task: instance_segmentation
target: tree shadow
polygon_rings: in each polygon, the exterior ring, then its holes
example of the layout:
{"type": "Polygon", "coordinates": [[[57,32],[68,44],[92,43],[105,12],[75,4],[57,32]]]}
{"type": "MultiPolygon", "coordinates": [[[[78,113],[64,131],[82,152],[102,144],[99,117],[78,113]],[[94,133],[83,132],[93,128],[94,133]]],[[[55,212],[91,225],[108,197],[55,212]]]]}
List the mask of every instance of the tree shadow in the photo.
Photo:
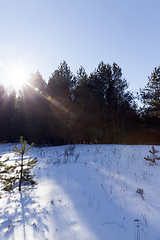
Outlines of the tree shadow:
{"type": "MultiPolygon", "coordinates": [[[[126,209],[122,209],[121,205],[117,202],[118,198],[111,193],[110,183],[107,179],[105,160],[103,161],[104,156],[97,156],[96,148],[91,155],[87,147],[84,151],[85,160],[81,159],[76,165],[70,158],[67,163],[58,165],[52,165],[52,161],[45,166],[47,178],[53,183],[50,187],[49,192],[47,196],[52,204],[50,207],[50,211],[52,215],[52,222],[54,222],[55,230],[55,235],[53,239],[94,239],[118,239],[118,235],[124,236],[124,239],[128,239],[130,230],[127,232],[132,226],[127,229],[128,226],[124,220],[128,214],[126,209]],[[92,165],[94,162],[94,157],[99,159],[98,163],[92,165]],[[93,161],[85,161],[89,158],[93,158],[93,161]],[[103,171],[100,170],[99,163],[101,167],[103,171]]],[[[58,155],[61,163],[63,163],[64,154],[58,155]]],[[[132,217],[128,217],[130,222],[132,217]]],[[[75,154],[72,158],[75,159],[75,154]]]]}
{"type": "Polygon", "coordinates": [[[40,206],[38,202],[38,197],[33,194],[33,188],[29,187],[23,187],[21,193],[16,189],[9,193],[5,193],[1,200],[3,203],[4,208],[0,210],[0,217],[1,221],[0,228],[0,239],[6,240],[11,239],[15,240],[20,239],[20,240],[24,239],[25,240],[29,238],[32,239],[41,239],[48,240],[49,229],[48,229],[46,216],[48,212],[45,208],[40,206]]]}

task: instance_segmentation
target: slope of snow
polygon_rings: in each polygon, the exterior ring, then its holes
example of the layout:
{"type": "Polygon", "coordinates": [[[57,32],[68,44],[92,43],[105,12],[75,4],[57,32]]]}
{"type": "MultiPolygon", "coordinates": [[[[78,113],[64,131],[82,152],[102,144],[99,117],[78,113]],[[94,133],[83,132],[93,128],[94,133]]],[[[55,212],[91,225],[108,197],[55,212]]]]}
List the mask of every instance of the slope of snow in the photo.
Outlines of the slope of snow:
{"type": "MultiPolygon", "coordinates": [[[[75,146],[68,146],[37,148],[33,148],[28,152],[26,157],[37,157],[38,161],[36,167],[32,170],[36,175],[35,179],[38,183],[34,188],[30,187],[23,187],[20,193],[15,189],[9,193],[1,190],[0,209],[0,239],[7,240],[11,239],[18,240],[30,240],[34,239],[43,240],[101,240],[105,239],[110,240],[139,239],[143,240],[152,239],[160,239],[160,230],[159,226],[160,214],[160,162],[155,165],[150,166],[144,159],[149,154],[150,146],[110,145],[77,145],[75,146]],[[143,189],[143,195],[137,193],[137,189],[143,189]]],[[[9,157],[11,162],[20,158],[11,151],[13,144],[2,144],[0,147],[0,154],[3,160],[9,157]]],[[[160,146],[154,147],[160,151],[160,146]]]]}

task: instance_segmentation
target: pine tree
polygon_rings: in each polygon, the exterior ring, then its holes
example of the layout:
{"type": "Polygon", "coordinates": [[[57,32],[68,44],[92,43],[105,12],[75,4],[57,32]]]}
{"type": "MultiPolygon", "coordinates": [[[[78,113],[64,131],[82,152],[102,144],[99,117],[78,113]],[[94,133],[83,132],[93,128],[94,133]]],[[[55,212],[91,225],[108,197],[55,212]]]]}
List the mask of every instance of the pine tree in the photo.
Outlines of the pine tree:
{"type": "Polygon", "coordinates": [[[21,162],[19,162],[16,160],[14,165],[8,164],[9,158],[3,161],[0,161],[0,180],[4,187],[2,188],[6,191],[9,191],[13,189],[19,181],[19,191],[21,191],[21,187],[22,183],[25,185],[31,184],[32,185],[36,184],[36,183],[33,179],[35,175],[33,175],[31,174],[31,170],[35,165],[37,161],[37,160],[35,157],[34,159],[30,158],[29,159],[24,161],[23,157],[25,153],[29,151],[34,144],[33,142],[26,150],[26,146],[27,142],[25,140],[23,143],[23,138],[21,135],[20,139],[21,149],[18,149],[17,145],[16,147],[12,149],[16,154],[20,154],[21,156],[21,162]]]}
{"type": "Polygon", "coordinates": [[[35,74],[31,74],[30,78],[29,78],[24,86],[23,86],[21,98],[19,99],[22,106],[23,120],[24,121],[22,130],[27,138],[28,142],[29,141],[33,140],[36,145],[44,143],[43,142],[45,138],[46,140],[46,132],[48,132],[47,124],[47,120],[48,102],[46,99],[46,92],[45,94],[46,87],[46,83],[39,71],[38,70],[35,74]]]}
{"type": "Polygon", "coordinates": [[[146,111],[148,116],[153,117],[158,117],[159,119],[160,109],[160,65],[157,69],[156,67],[153,72],[152,72],[150,77],[148,77],[148,82],[144,89],[140,89],[140,94],[141,92],[142,99],[144,106],[145,111],[146,111]]]}
{"type": "Polygon", "coordinates": [[[73,74],[70,69],[70,68],[66,62],[64,60],[59,66],[57,70],[54,71],[49,79],[47,87],[47,93],[53,98],[59,97],[65,99],[63,100],[71,99],[73,87],[75,82],[73,78],[73,74]]]}
{"type": "Polygon", "coordinates": [[[155,146],[152,146],[152,150],[150,150],[148,151],[152,154],[149,158],[149,156],[143,158],[146,159],[148,161],[156,164],[156,160],[160,160],[160,157],[157,156],[156,153],[160,152],[153,147],[155,146]]]}
{"type": "Polygon", "coordinates": [[[55,141],[59,143],[60,144],[67,144],[69,141],[70,130],[71,120],[71,113],[70,109],[72,104],[73,88],[75,82],[73,76],[73,75],[68,65],[64,60],[60,65],[57,70],[54,71],[49,79],[47,87],[47,92],[49,101],[50,109],[47,116],[50,130],[52,138],[51,141],[55,141]]]}
{"type": "Polygon", "coordinates": [[[27,162],[29,163],[24,163],[23,157],[25,153],[29,151],[34,144],[35,143],[31,143],[31,144],[26,150],[27,141],[24,141],[23,143],[23,136],[21,136],[20,139],[21,148],[20,151],[16,145],[15,144],[15,148],[12,149],[15,153],[20,154],[21,154],[21,158],[20,171],[19,188],[19,191],[21,191],[21,186],[22,182],[31,182],[29,183],[34,184],[33,178],[34,177],[30,175],[30,169],[36,164],[37,160],[35,159],[31,160],[31,159],[27,162]],[[23,168],[26,167],[28,168],[23,168]]]}
{"type": "Polygon", "coordinates": [[[92,94],[94,95],[96,99],[99,103],[101,108],[101,116],[105,137],[105,142],[112,142],[117,143],[122,137],[124,131],[125,119],[128,114],[132,109],[133,97],[131,93],[127,91],[128,85],[127,81],[123,78],[122,69],[115,63],[112,65],[106,64],[102,61],[95,70],[90,76],[89,79],[91,87],[92,94]]]}
{"type": "Polygon", "coordinates": [[[6,139],[7,141],[5,132],[6,130],[6,125],[5,127],[6,119],[6,106],[7,94],[5,89],[3,85],[0,84],[0,141],[5,141],[6,139]]]}

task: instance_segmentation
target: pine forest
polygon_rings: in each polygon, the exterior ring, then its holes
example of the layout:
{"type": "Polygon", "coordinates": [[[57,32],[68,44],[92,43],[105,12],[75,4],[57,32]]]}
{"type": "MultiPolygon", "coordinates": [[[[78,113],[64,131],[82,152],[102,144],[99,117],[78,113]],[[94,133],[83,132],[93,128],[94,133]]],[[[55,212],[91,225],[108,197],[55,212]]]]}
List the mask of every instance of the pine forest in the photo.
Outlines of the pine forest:
{"type": "Polygon", "coordinates": [[[30,77],[19,92],[17,93],[13,87],[6,88],[0,84],[0,142],[19,142],[19,136],[23,136],[29,143],[34,142],[37,146],[44,145],[83,144],[81,143],[93,144],[97,143],[102,144],[160,144],[160,71],[160,67],[154,69],[146,82],[146,86],[135,94],[128,90],[129,84],[127,80],[123,78],[122,68],[115,63],[111,64],[107,64],[102,61],[94,71],[88,75],[82,65],[74,75],[67,63],[64,60],[53,72],[46,83],[39,70],[35,74],[31,73],[30,77]]]}

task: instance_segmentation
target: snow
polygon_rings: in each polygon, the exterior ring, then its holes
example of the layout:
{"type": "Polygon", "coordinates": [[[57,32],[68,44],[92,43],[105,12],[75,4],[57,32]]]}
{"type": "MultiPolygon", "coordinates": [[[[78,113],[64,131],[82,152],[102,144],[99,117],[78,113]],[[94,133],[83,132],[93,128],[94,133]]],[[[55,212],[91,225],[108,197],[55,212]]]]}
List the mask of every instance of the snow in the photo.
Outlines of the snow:
{"type": "MultiPolygon", "coordinates": [[[[126,239],[135,240],[160,239],[160,230],[159,226],[160,214],[160,161],[155,165],[151,165],[143,158],[148,155],[152,146],[118,145],[80,145],[68,146],[47,147],[39,148],[34,147],[27,153],[26,157],[37,157],[38,161],[32,172],[36,174],[35,179],[37,183],[36,187],[26,186],[22,187],[22,192],[19,192],[17,187],[9,193],[1,189],[0,210],[0,239],[7,240],[30,240],[34,239],[43,240],[101,240],[105,239],[110,240],[122,240],[126,239]],[[137,193],[137,189],[143,189],[143,195],[137,193]]],[[[0,144],[0,155],[2,155],[2,159],[10,158],[10,161],[20,160],[19,156],[15,155],[12,151],[13,144],[0,144]]],[[[155,149],[160,150],[160,146],[155,146],[155,149]]]]}

